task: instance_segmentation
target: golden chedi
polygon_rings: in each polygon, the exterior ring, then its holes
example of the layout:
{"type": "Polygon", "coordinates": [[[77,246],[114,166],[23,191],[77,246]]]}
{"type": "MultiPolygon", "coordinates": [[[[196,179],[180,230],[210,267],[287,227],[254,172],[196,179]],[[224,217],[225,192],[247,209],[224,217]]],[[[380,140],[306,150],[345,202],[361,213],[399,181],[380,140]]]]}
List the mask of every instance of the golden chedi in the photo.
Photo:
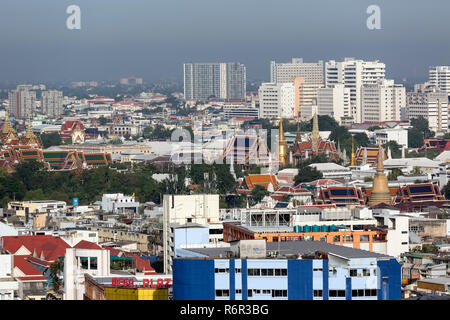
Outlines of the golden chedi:
{"type": "Polygon", "coordinates": [[[388,185],[388,181],[387,177],[384,172],[383,157],[383,153],[381,147],[381,139],[379,145],[379,149],[377,159],[377,164],[376,173],[373,182],[373,186],[368,205],[372,207],[378,204],[383,203],[390,205],[391,203],[391,196],[390,191],[388,185]]]}
{"type": "Polygon", "coordinates": [[[279,159],[280,165],[285,166],[287,163],[287,143],[284,136],[283,123],[282,117],[281,119],[280,117],[279,134],[279,159]]]}

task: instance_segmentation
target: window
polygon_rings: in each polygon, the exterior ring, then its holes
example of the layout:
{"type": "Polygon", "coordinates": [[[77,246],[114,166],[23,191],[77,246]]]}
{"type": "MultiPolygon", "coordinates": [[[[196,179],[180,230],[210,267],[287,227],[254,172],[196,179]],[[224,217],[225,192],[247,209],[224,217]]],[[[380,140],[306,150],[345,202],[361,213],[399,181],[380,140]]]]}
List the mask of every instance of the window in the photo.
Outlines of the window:
{"type": "Polygon", "coordinates": [[[253,291],[249,289],[248,292],[248,297],[252,297],[253,295],[253,293],[252,295],[253,291]]]}
{"type": "Polygon", "coordinates": [[[261,276],[267,276],[268,270],[266,269],[261,269],[261,276]]]}
{"type": "Polygon", "coordinates": [[[229,269],[228,268],[224,269],[226,268],[215,268],[215,273],[229,273],[229,269]]]}
{"type": "Polygon", "coordinates": [[[281,269],[275,269],[275,276],[281,276],[281,269]]]}
{"type": "Polygon", "coordinates": [[[316,272],[321,272],[324,270],[321,268],[314,268],[313,271],[316,272]]]}
{"type": "Polygon", "coordinates": [[[254,294],[260,294],[261,292],[261,290],[257,289],[255,289],[253,290],[254,294]]]}
{"type": "Polygon", "coordinates": [[[274,269],[267,269],[267,275],[269,276],[273,276],[274,275],[273,270],[274,269]]]}
{"type": "Polygon", "coordinates": [[[313,290],[314,297],[323,297],[323,291],[321,290],[313,290]]]}
{"type": "Polygon", "coordinates": [[[236,289],[236,292],[234,293],[238,294],[242,294],[242,289],[236,289]]]}
{"type": "Polygon", "coordinates": [[[357,269],[351,269],[350,272],[350,277],[356,277],[357,275],[357,269]]]}
{"type": "Polygon", "coordinates": [[[345,297],[345,290],[329,290],[329,297],[345,297]]]}
{"type": "Polygon", "coordinates": [[[241,273],[241,268],[236,268],[235,271],[235,273],[241,273]]]}
{"type": "Polygon", "coordinates": [[[272,290],[272,297],[287,297],[287,290],[272,290]]]}
{"type": "Polygon", "coordinates": [[[261,274],[260,269],[248,269],[248,276],[260,276],[261,274]]]}
{"type": "Polygon", "coordinates": [[[363,276],[368,277],[366,276],[370,276],[370,269],[363,269],[363,276]]]}
{"type": "Polygon", "coordinates": [[[215,293],[216,297],[229,297],[229,290],[224,290],[218,289],[220,290],[215,290],[215,293]]]}
{"type": "Polygon", "coordinates": [[[287,269],[281,269],[281,275],[283,276],[287,276],[287,269]]]}
{"type": "Polygon", "coordinates": [[[271,290],[262,290],[262,294],[271,294],[271,290]]]}

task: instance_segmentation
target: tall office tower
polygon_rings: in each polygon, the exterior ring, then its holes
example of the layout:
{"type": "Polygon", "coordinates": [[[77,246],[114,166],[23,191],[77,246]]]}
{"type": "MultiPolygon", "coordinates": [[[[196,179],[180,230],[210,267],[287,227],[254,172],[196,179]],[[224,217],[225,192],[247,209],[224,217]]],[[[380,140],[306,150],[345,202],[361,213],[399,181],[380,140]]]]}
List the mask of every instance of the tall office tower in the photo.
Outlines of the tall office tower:
{"type": "Polygon", "coordinates": [[[362,121],[361,104],[361,90],[363,85],[376,85],[381,80],[385,79],[385,64],[378,61],[370,61],[356,60],[353,58],[345,58],[344,61],[338,62],[331,60],[325,63],[325,82],[327,87],[331,87],[337,84],[343,84],[345,87],[350,89],[350,102],[352,106],[352,112],[353,122],[358,123],[362,121]]]}
{"type": "Polygon", "coordinates": [[[394,84],[394,80],[387,80],[383,79],[377,84],[367,84],[362,86],[361,95],[361,110],[362,122],[400,121],[401,119],[402,109],[406,108],[406,91],[403,85],[398,85],[394,84]]]}
{"type": "Polygon", "coordinates": [[[318,88],[318,96],[317,100],[318,112],[319,115],[328,115],[332,117],[341,125],[348,124],[347,120],[351,118],[350,92],[350,88],[345,88],[343,84],[337,84],[332,87],[322,88],[318,88]]]}
{"type": "Polygon", "coordinates": [[[259,103],[260,109],[259,114],[259,118],[278,119],[281,117],[287,119],[293,119],[295,115],[295,100],[294,83],[283,83],[279,84],[271,83],[262,83],[259,89],[259,103]]]}
{"type": "Polygon", "coordinates": [[[24,87],[14,90],[10,91],[8,95],[9,101],[9,111],[12,116],[19,118],[26,118],[33,115],[35,109],[36,93],[37,92],[31,91],[24,87]]]}
{"type": "Polygon", "coordinates": [[[436,87],[434,92],[420,91],[406,93],[407,100],[406,109],[406,120],[410,120],[421,116],[428,120],[430,130],[435,131],[441,131],[446,132],[448,127],[448,96],[446,92],[440,91],[436,87]]]}
{"type": "Polygon", "coordinates": [[[61,115],[63,112],[63,96],[61,91],[53,90],[49,90],[51,91],[46,91],[42,92],[41,100],[41,104],[42,112],[46,115],[50,116],[51,117],[55,117],[61,115]]]}
{"type": "Polygon", "coordinates": [[[277,63],[274,61],[270,61],[271,82],[275,83],[279,83],[292,82],[295,77],[300,77],[304,79],[306,84],[323,84],[324,81],[323,76],[323,61],[319,61],[316,63],[305,63],[302,58],[293,58],[291,62],[287,63],[277,63]]]}
{"type": "Polygon", "coordinates": [[[317,100],[318,90],[325,86],[322,84],[313,84],[305,82],[304,78],[300,77],[295,77],[293,81],[295,94],[295,103],[294,114],[297,119],[298,117],[305,118],[310,118],[313,116],[312,107],[317,105],[317,100]]]}
{"type": "Polygon", "coordinates": [[[245,66],[239,63],[230,62],[232,63],[184,63],[184,96],[186,100],[195,100],[206,101],[212,97],[223,99],[245,99],[246,95],[246,70],[245,66]]]}
{"type": "Polygon", "coordinates": [[[435,66],[429,68],[429,81],[431,85],[436,87],[450,95],[450,66],[435,66]]]}

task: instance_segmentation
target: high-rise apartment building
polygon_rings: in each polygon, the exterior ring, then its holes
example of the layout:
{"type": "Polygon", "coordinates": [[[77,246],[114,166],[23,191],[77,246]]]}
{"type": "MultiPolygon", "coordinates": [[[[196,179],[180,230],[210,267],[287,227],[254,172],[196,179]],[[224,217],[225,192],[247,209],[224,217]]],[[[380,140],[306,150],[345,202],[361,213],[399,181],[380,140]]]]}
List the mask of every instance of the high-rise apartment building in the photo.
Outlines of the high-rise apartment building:
{"type": "Polygon", "coordinates": [[[293,119],[295,116],[295,92],[293,82],[287,83],[262,83],[259,89],[259,104],[260,108],[259,115],[260,118],[277,119],[281,117],[287,119],[293,119]]]}
{"type": "Polygon", "coordinates": [[[318,113],[320,115],[327,115],[333,117],[340,125],[346,123],[346,119],[351,118],[350,92],[350,88],[345,88],[343,84],[337,84],[332,87],[322,88],[318,88],[318,95],[317,99],[318,113]]]}
{"type": "Polygon", "coordinates": [[[383,80],[376,84],[368,84],[362,86],[361,95],[361,112],[362,122],[373,122],[396,121],[400,121],[401,119],[402,110],[406,107],[406,92],[404,86],[394,84],[394,80],[383,80]]]}
{"type": "Polygon", "coordinates": [[[296,77],[300,77],[304,79],[306,84],[323,84],[323,61],[319,61],[315,63],[305,63],[302,58],[293,58],[291,62],[285,63],[277,63],[274,61],[270,61],[271,82],[275,83],[279,83],[292,82],[296,77]]]}
{"type": "Polygon", "coordinates": [[[429,81],[431,85],[436,87],[450,95],[450,66],[434,66],[429,68],[429,81]]]}
{"type": "Polygon", "coordinates": [[[406,96],[407,97],[406,112],[406,120],[422,117],[428,120],[430,130],[446,132],[448,127],[448,94],[442,91],[435,90],[434,92],[424,92],[422,91],[408,92],[406,96]]]}
{"type": "Polygon", "coordinates": [[[353,122],[358,123],[362,121],[361,102],[361,90],[364,85],[377,85],[379,81],[385,79],[385,64],[378,61],[370,61],[356,60],[353,58],[345,58],[343,61],[339,62],[332,60],[325,63],[325,81],[327,87],[331,87],[337,84],[343,84],[345,88],[350,88],[350,101],[352,108],[352,112],[353,122]]]}
{"type": "Polygon", "coordinates": [[[42,112],[46,115],[51,117],[55,117],[61,115],[63,112],[63,96],[61,91],[53,90],[49,90],[51,91],[46,91],[42,92],[41,99],[41,104],[42,112]]]}
{"type": "Polygon", "coordinates": [[[33,115],[35,109],[36,93],[35,91],[29,91],[27,88],[21,87],[17,89],[10,91],[8,95],[9,101],[9,111],[12,116],[19,118],[25,118],[33,115]]]}
{"type": "Polygon", "coordinates": [[[239,63],[232,62],[228,63],[184,63],[184,96],[186,100],[196,100],[205,101],[212,97],[223,99],[245,99],[246,95],[246,67],[239,63]]]}

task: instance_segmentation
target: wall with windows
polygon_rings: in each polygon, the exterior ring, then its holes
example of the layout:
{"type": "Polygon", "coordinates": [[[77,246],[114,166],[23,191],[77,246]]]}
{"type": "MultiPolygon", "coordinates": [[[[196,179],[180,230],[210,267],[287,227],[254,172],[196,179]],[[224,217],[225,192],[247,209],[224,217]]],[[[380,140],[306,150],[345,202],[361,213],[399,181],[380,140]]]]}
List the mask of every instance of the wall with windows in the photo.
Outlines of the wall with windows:
{"type": "Polygon", "coordinates": [[[174,300],[181,300],[191,299],[196,300],[332,300],[360,300],[401,299],[400,272],[400,266],[395,259],[379,261],[375,258],[353,259],[344,259],[330,254],[328,260],[314,259],[209,259],[174,259],[173,280],[174,300]]]}

